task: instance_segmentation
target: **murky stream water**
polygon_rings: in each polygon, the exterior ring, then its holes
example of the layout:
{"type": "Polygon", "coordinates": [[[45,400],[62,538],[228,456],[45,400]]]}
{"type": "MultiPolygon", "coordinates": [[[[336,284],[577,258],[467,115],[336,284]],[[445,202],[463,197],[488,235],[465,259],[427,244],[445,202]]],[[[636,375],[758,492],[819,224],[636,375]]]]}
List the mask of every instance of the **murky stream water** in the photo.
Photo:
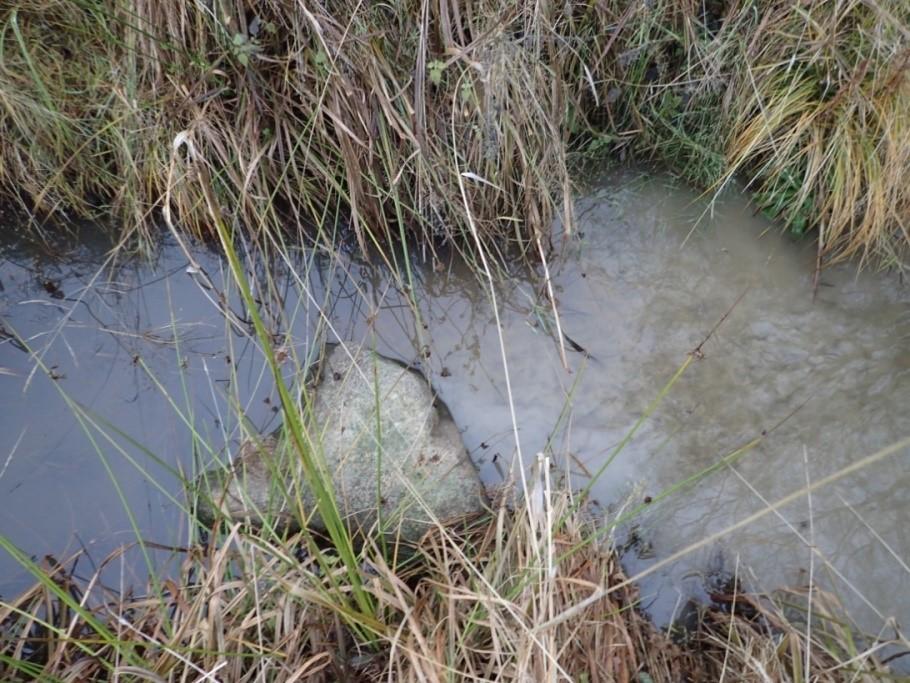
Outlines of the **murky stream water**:
{"type": "MultiPolygon", "coordinates": [[[[556,466],[581,486],[586,472],[598,471],[676,371],[729,310],[700,353],[628,444],[614,456],[593,489],[604,506],[641,505],[766,433],[756,446],[698,482],[652,504],[623,529],[640,540],[627,562],[637,570],[710,536],[794,491],[910,435],[910,289],[893,274],[856,273],[852,266],[825,271],[813,301],[811,246],[791,242],[732,192],[708,213],[706,203],[666,178],[617,173],[578,205],[580,234],[562,243],[552,271],[564,333],[587,354],[567,346],[569,370],[563,368],[548,306],[531,278],[517,278],[496,288],[522,455],[527,462],[550,441],[556,466]]],[[[147,539],[180,545],[188,535],[172,496],[183,501],[178,478],[167,468],[193,469],[191,422],[201,439],[217,450],[238,436],[231,401],[239,400],[247,418],[262,431],[276,426],[271,385],[254,343],[232,332],[199,275],[176,245],[165,246],[154,267],[134,266],[96,277],[103,252],[85,245],[62,266],[42,264],[35,253],[5,247],[0,264],[0,319],[52,368],[57,380],[33,372],[34,360],[7,336],[0,344],[0,532],[29,553],[63,555],[84,545],[95,562],[134,536],[133,523],[147,539]],[[64,394],[87,410],[80,422],[64,394]]],[[[380,270],[335,257],[296,267],[310,298],[289,277],[282,310],[299,355],[304,355],[323,310],[334,338],[371,345],[388,356],[420,362],[464,432],[464,439],[488,481],[496,481],[516,450],[497,330],[489,295],[463,266],[419,272],[418,316],[380,270]]],[[[643,583],[644,602],[659,621],[667,622],[687,598],[703,596],[705,572],[747,566],[757,587],[804,584],[810,565],[810,541],[819,549],[813,567],[816,577],[842,597],[862,625],[875,630],[886,615],[910,622],[910,450],[906,449],[811,495],[800,500],[686,555],[643,583]]],[[[8,596],[26,584],[25,572],[0,555],[0,593],[8,596]]],[[[218,290],[228,279],[219,260],[199,249],[193,256],[218,290]]]]}

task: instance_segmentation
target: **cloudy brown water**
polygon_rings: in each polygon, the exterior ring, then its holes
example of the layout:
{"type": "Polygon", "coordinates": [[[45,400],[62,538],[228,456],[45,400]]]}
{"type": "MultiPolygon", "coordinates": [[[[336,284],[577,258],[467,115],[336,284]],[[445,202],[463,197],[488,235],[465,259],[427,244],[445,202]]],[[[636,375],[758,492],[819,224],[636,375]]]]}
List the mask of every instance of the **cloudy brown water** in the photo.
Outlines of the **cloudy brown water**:
{"type": "MultiPolygon", "coordinates": [[[[910,435],[910,290],[895,273],[856,273],[855,265],[825,270],[813,298],[813,247],[781,236],[777,227],[754,213],[741,194],[730,191],[713,206],[665,177],[621,171],[577,202],[578,235],[555,241],[559,254],[551,264],[563,331],[585,354],[567,346],[568,370],[564,369],[539,280],[518,276],[496,287],[521,454],[527,463],[548,445],[556,468],[582,487],[586,473],[598,470],[691,352],[725,314],[730,312],[686,372],[592,487],[605,512],[634,507],[719,462],[723,457],[767,431],[762,442],[734,462],[648,508],[622,527],[620,536],[638,539],[626,560],[637,571],[724,528],[800,488],[910,435]]],[[[179,248],[166,246],[153,268],[136,266],[93,279],[102,257],[85,246],[63,266],[40,264],[34,253],[7,247],[0,269],[0,320],[37,350],[59,379],[30,375],[35,362],[8,338],[0,341],[0,531],[29,553],[63,555],[85,545],[94,563],[135,534],[106,467],[110,467],[145,539],[180,545],[189,533],[170,495],[183,501],[179,478],[166,468],[193,469],[191,432],[160,388],[164,388],[215,452],[238,437],[229,397],[238,397],[247,418],[263,432],[276,426],[272,387],[255,344],[231,331],[179,248]],[[94,448],[58,388],[87,408],[100,427],[94,448]]],[[[305,355],[323,308],[329,339],[369,345],[385,355],[420,364],[447,404],[487,482],[496,482],[517,450],[494,314],[486,288],[462,266],[417,270],[418,315],[382,271],[339,256],[296,268],[299,278],[287,277],[282,310],[298,354],[305,355]]],[[[910,450],[905,450],[813,494],[787,507],[687,555],[643,582],[643,604],[663,624],[676,616],[689,598],[703,598],[713,572],[738,570],[756,588],[806,584],[812,542],[819,551],[812,568],[817,581],[840,596],[862,627],[877,630],[883,617],[910,618],[910,450]]],[[[8,557],[0,557],[0,593],[9,598],[27,579],[8,557]]],[[[193,253],[217,289],[226,281],[220,260],[202,250],[193,253]]],[[[143,573],[129,564],[126,577],[143,573]]],[[[214,456],[203,448],[203,465],[214,456]]]]}

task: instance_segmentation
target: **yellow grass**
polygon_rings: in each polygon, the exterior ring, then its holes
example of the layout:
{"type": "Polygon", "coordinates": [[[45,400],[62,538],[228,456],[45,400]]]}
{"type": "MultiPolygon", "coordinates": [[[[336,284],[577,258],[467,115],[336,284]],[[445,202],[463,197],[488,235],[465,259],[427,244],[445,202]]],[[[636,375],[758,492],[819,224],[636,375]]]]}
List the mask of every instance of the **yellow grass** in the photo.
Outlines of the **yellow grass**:
{"type": "Polygon", "coordinates": [[[377,550],[364,549],[361,559],[363,586],[377,604],[376,620],[354,615],[337,596],[349,589],[342,566],[326,575],[315,560],[299,553],[299,539],[271,543],[237,525],[213,545],[174,550],[182,559],[181,568],[158,596],[115,592],[95,577],[81,579],[71,574],[72,562],[45,564],[34,588],[0,606],[0,673],[5,680],[109,680],[119,676],[129,680],[314,681],[354,680],[597,681],[801,681],[806,671],[814,681],[875,681],[891,674],[854,638],[833,601],[815,593],[813,628],[808,630],[767,597],[743,595],[732,580],[714,608],[703,609],[696,629],[676,644],[640,614],[637,594],[608,546],[588,542],[597,522],[585,508],[575,511],[566,492],[550,492],[542,480],[531,490],[535,504],[514,509],[498,506],[487,516],[438,528],[423,539],[418,562],[390,568],[377,550]],[[607,587],[616,589],[577,611],[585,599],[607,587]],[[68,607],[63,595],[83,609],[68,607]],[[572,619],[560,618],[571,609],[572,619]]]}
{"type": "Polygon", "coordinates": [[[208,235],[212,227],[197,179],[203,167],[228,218],[247,234],[319,232],[329,241],[348,230],[361,250],[396,243],[403,239],[431,248],[446,240],[477,256],[467,225],[472,217],[485,248],[500,255],[516,244],[531,256],[556,215],[570,229],[573,172],[587,162],[655,156],[706,189],[737,173],[745,178],[761,207],[797,231],[817,234],[823,256],[837,259],[856,253],[889,264],[899,260],[908,243],[908,61],[909,9],[905,2],[711,3],[541,3],[522,0],[316,4],[266,0],[247,3],[116,3],[112,0],[11,0],[0,11],[0,191],[42,212],[118,216],[126,238],[141,235],[140,245],[154,247],[156,220],[167,203],[183,230],[208,235]]]}

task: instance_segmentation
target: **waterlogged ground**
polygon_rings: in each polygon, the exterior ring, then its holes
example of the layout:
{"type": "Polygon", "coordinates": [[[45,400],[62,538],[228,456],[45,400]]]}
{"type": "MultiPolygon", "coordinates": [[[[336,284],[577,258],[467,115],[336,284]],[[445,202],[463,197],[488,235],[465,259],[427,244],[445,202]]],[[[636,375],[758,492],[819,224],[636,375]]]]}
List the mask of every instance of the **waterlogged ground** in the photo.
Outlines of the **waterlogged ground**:
{"type": "MultiPolygon", "coordinates": [[[[705,202],[666,178],[619,172],[578,203],[579,233],[554,240],[560,255],[551,264],[569,368],[563,368],[554,322],[538,281],[521,275],[495,288],[503,335],[498,332],[488,290],[464,267],[446,263],[415,270],[414,307],[381,271],[336,254],[333,258],[301,256],[291,271],[277,272],[267,316],[275,332],[289,335],[285,351],[304,357],[319,327],[328,339],[374,346],[380,353],[420,364],[448,405],[486,481],[498,481],[517,449],[527,463],[543,450],[552,456],[556,476],[567,474],[578,485],[602,468],[592,492],[608,515],[645,506],[620,529],[631,570],[645,570],[676,552],[719,534],[643,581],[644,603],[662,623],[677,617],[688,598],[703,596],[718,572],[738,572],[758,588],[807,584],[809,575],[841,598],[864,628],[877,630],[887,616],[910,622],[910,452],[907,448],[730,533],[719,533],[782,498],[910,435],[910,290],[895,274],[855,273],[855,266],[824,271],[813,298],[811,247],[791,242],[732,191],[710,210],[705,202]],[[627,443],[624,438],[698,346],[691,364],[627,443]],[[687,487],[678,486],[758,439],[758,443],[687,487]],[[500,344],[505,344],[510,383],[506,383],[500,344]],[[517,418],[518,445],[512,429],[510,398],[517,418]]],[[[162,544],[182,545],[187,538],[179,471],[190,474],[237,438],[237,408],[259,430],[276,427],[275,395],[256,346],[243,331],[245,317],[218,258],[194,248],[192,261],[170,241],[152,265],[100,270],[106,247],[81,237],[79,250],[64,257],[11,245],[3,247],[0,280],[0,533],[37,558],[86,549],[85,571],[106,560],[125,584],[144,575],[143,562],[135,552],[124,561],[109,552],[140,534],[162,544]],[[34,370],[37,358],[56,379],[34,370]]],[[[9,596],[27,584],[24,570],[0,553],[0,595],[9,596]]]]}

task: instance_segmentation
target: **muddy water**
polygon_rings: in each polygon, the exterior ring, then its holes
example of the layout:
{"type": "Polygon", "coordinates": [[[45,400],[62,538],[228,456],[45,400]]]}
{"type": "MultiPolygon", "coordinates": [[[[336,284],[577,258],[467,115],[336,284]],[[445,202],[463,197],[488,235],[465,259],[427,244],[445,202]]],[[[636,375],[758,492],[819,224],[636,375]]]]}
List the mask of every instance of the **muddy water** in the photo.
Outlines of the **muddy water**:
{"type": "MultiPolygon", "coordinates": [[[[559,472],[584,486],[587,474],[605,469],[592,488],[607,513],[644,504],[764,434],[758,444],[718,470],[650,505],[621,527],[622,538],[635,541],[626,561],[637,571],[724,529],[776,500],[910,434],[910,290],[894,275],[856,272],[850,267],[825,271],[813,299],[811,248],[782,237],[734,192],[710,207],[668,179],[620,172],[578,202],[579,234],[557,239],[552,269],[569,368],[562,365],[553,322],[536,279],[520,275],[495,287],[510,380],[507,388],[490,293],[463,267],[415,268],[414,308],[381,271],[343,257],[301,261],[284,277],[271,318],[298,354],[304,356],[318,326],[326,338],[370,345],[381,353],[420,364],[448,405],[487,481],[497,481],[519,447],[525,462],[547,449],[559,472]],[[615,450],[687,357],[724,317],[695,359],[622,450],[615,450]],[[517,419],[518,444],[511,428],[510,395],[517,419]]],[[[237,438],[236,404],[258,429],[274,427],[273,392],[256,346],[229,324],[216,305],[218,289],[242,318],[218,259],[197,249],[193,264],[171,244],[152,267],[133,267],[95,277],[102,253],[84,247],[63,267],[7,246],[0,270],[0,315],[7,329],[26,339],[59,379],[30,375],[35,360],[9,340],[0,340],[0,532],[34,555],[86,548],[95,563],[138,530],[149,539],[180,545],[188,534],[174,500],[183,501],[176,467],[188,472],[237,438]],[[90,411],[81,426],[63,393],[90,411]]],[[[910,617],[910,530],[910,451],[905,450],[796,502],[692,552],[643,581],[644,603],[660,622],[672,620],[689,597],[703,597],[713,572],[738,570],[760,588],[806,583],[808,571],[845,601],[865,628],[876,629],[884,616],[910,617]],[[811,567],[809,544],[819,550],[811,567]]],[[[0,594],[9,595],[26,580],[9,558],[0,556],[0,594]]]]}

